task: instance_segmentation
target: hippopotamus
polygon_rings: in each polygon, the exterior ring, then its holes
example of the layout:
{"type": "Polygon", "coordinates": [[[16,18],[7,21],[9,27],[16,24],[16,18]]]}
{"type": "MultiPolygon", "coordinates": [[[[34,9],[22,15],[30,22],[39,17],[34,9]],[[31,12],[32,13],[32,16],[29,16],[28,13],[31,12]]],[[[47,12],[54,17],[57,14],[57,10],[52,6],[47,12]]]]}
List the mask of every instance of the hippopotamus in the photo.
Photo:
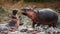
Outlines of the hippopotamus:
{"type": "Polygon", "coordinates": [[[31,9],[21,9],[23,10],[22,14],[27,16],[32,19],[33,23],[32,24],[33,29],[35,26],[36,23],[38,27],[39,26],[41,25],[39,24],[48,25],[50,28],[51,26],[55,27],[55,23],[56,24],[58,20],[58,16],[56,12],[55,11],[51,9],[45,9],[47,8],[43,9],[42,9],[35,11],[31,9]]]}

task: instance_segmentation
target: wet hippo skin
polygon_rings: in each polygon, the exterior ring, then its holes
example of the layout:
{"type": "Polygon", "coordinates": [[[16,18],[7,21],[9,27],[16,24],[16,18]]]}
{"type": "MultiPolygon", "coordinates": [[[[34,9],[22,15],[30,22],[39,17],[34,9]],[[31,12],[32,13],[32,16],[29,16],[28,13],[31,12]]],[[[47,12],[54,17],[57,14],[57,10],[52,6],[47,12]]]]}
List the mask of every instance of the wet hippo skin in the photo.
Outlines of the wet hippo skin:
{"type": "Polygon", "coordinates": [[[33,29],[36,23],[38,27],[39,26],[41,25],[39,24],[49,25],[50,26],[54,26],[55,28],[55,22],[56,24],[58,20],[58,16],[57,13],[50,10],[48,10],[36,11],[36,12],[32,10],[27,11],[29,10],[22,12],[22,14],[27,16],[32,19],[33,23],[32,25],[33,29]]]}

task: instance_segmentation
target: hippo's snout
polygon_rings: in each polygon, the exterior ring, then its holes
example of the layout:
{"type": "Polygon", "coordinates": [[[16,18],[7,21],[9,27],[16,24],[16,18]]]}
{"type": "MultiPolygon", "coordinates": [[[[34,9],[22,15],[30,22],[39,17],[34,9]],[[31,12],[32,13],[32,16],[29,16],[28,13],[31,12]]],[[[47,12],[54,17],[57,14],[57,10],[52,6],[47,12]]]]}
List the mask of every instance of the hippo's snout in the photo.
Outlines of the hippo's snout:
{"type": "Polygon", "coordinates": [[[26,11],[23,11],[22,13],[23,15],[27,15],[26,11]]]}

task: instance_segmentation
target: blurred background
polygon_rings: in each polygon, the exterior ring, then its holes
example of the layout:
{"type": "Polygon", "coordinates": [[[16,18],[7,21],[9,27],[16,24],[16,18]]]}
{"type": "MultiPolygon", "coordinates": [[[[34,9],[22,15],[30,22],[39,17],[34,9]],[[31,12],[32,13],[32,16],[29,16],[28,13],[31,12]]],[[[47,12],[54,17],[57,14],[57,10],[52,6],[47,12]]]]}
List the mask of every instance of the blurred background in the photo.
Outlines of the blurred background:
{"type": "MultiPolygon", "coordinates": [[[[22,20],[22,22],[28,22],[32,22],[31,19],[30,19],[27,17],[21,14],[21,8],[27,6],[33,8],[33,9],[38,8],[50,8],[55,10],[58,14],[59,16],[60,14],[59,15],[60,11],[60,0],[0,0],[0,23],[7,23],[10,19],[12,12],[13,9],[18,9],[19,10],[17,15],[20,16],[20,20],[22,20]],[[25,17],[22,17],[23,16],[25,17]],[[25,20],[26,20],[27,21],[25,21],[25,20]]],[[[60,21],[60,20],[59,19],[59,21],[60,21]]]]}

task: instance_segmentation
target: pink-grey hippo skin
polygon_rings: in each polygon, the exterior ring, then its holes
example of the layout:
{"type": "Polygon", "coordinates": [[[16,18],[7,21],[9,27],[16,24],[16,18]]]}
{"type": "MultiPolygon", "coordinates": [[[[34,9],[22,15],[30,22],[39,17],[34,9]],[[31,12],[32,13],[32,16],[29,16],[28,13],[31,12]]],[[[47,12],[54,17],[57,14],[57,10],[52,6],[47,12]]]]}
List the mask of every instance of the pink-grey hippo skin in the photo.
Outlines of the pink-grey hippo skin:
{"type": "Polygon", "coordinates": [[[52,26],[55,27],[55,23],[56,24],[58,20],[58,16],[57,13],[52,10],[42,9],[38,11],[30,10],[23,9],[23,10],[22,14],[27,16],[32,19],[33,23],[32,26],[34,29],[36,23],[38,27],[39,26],[41,25],[39,24],[48,25],[50,26],[48,27],[52,26]]]}

